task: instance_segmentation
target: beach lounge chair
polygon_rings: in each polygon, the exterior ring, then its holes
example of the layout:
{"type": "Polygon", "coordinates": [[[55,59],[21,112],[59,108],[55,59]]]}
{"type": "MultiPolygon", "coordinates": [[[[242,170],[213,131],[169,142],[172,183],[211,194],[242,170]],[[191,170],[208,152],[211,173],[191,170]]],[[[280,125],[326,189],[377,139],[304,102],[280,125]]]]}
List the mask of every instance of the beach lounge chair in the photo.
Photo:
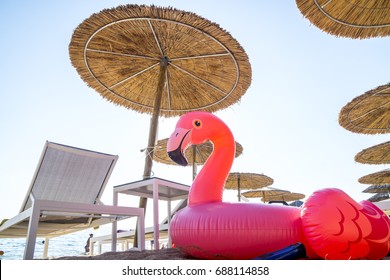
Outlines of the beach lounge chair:
{"type": "Polygon", "coordinates": [[[100,200],[108,180],[117,161],[118,156],[101,153],[58,144],[50,142],[46,142],[31,183],[18,215],[2,223],[0,227],[0,238],[26,238],[26,244],[23,259],[33,259],[36,241],[37,237],[45,237],[44,258],[47,253],[50,238],[90,228],[94,228],[104,224],[130,217],[138,217],[138,224],[141,229],[139,236],[141,250],[145,250],[144,233],[144,212],[142,208],[103,205],[100,200]]]}

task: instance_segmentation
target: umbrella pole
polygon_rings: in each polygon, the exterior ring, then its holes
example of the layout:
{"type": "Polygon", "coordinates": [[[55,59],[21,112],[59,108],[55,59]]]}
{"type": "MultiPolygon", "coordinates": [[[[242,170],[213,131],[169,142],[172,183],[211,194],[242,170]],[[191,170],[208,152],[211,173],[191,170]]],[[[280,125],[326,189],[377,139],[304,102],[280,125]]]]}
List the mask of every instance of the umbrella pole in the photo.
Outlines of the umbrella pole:
{"type": "Polygon", "coordinates": [[[160,66],[159,76],[157,89],[155,98],[154,103],[154,107],[150,125],[148,145],[146,151],[147,151],[147,155],[145,159],[145,163],[144,170],[143,179],[151,178],[151,173],[153,161],[153,154],[154,148],[156,141],[159,114],[161,107],[162,94],[166,80],[166,73],[168,62],[168,60],[163,58],[161,61],[160,66]]]}
{"type": "Polygon", "coordinates": [[[237,178],[238,182],[238,186],[237,184],[238,190],[238,201],[241,201],[241,196],[240,181],[240,174],[237,178]]]}
{"type": "MultiPolygon", "coordinates": [[[[154,104],[153,113],[151,119],[148,144],[146,150],[145,164],[144,168],[143,179],[147,179],[151,177],[153,161],[153,156],[154,146],[155,146],[158,127],[158,122],[159,114],[161,107],[162,94],[166,80],[166,75],[168,63],[169,61],[167,57],[163,57],[160,62],[160,69],[159,73],[158,82],[154,104]]],[[[147,202],[147,198],[141,197],[139,201],[139,208],[143,208],[146,213],[147,202]]],[[[137,224],[134,237],[134,242],[133,246],[138,248],[138,224],[137,224]]]]}
{"type": "Polygon", "coordinates": [[[192,177],[194,182],[194,180],[197,174],[197,170],[196,155],[196,145],[193,145],[193,167],[192,165],[193,169],[192,167],[193,171],[192,169],[193,176],[192,177]]]}

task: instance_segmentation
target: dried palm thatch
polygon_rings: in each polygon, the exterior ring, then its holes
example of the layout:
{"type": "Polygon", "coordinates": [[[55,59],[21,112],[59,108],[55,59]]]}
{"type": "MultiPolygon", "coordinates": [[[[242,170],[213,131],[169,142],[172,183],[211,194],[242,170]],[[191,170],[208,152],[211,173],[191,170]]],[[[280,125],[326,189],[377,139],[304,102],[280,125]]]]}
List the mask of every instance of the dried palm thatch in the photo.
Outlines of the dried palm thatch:
{"type": "Polygon", "coordinates": [[[390,162],[390,141],[383,143],[364,149],[357,154],[356,153],[355,160],[356,162],[370,164],[389,164],[390,162]]]}
{"type": "Polygon", "coordinates": [[[216,24],[193,13],[175,9],[141,5],[124,5],[116,8],[106,9],[87,18],[75,30],[69,46],[69,51],[72,64],[86,83],[109,101],[141,113],[152,114],[157,101],[155,97],[160,83],[162,92],[159,115],[168,117],[180,115],[188,111],[201,110],[212,112],[225,108],[237,102],[246,91],[251,83],[251,67],[245,52],[238,42],[227,32],[216,24]]]}
{"type": "Polygon", "coordinates": [[[373,185],[369,187],[364,190],[363,189],[363,193],[385,193],[389,194],[390,192],[390,184],[386,184],[382,185],[373,185]]]}
{"type": "Polygon", "coordinates": [[[384,170],[366,175],[358,179],[358,182],[364,184],[374,184],[379,185],[390,184],[390,169],[386,169],[384,170]]]}
{"type": "Polygon", "coordinates": [[[372,202],[377,202],[385,200],[390,198],[389,194],[383,193],[378,193],[374,195],[369,198],[368,200],[372,202]]]}
{"type": "Polygon", "coordinates": [[[339,124],[346,129],[356,133],[373,134],[382,134],[390,132],[390,83],[378,87],[367,92],[362,95],[355,98],[341,109],[339,116],[339,124]]]}
{"type": "MultiPolygon", "coordinates": [[[[188,163],[192,165],[194,164],[203,165],[211,154],[213,150],[213,144],[209,141],[199,145],[193,145],[188,149],[186,150],[185,155],[188,163]]],[[[171,160],[167,153],[167,146],[168,138],[164,138],[166,139],[158,140],[156,145],[154,149],[153,159],[158,162],[172,165],[176,165],[178,164],[171,160]]],[[[243,151],[242,145],[235,141],[236,146],[235,151],[235,158],[241,155],[243,151]]]]}
{"type": "Polygon", "coordinates": [[[264,202],[272,200],[273,199],[268,200],[269,197],[271,197],[279,195],[287,194],[291,193],[289,191],[276,188],[268,187],[263,187],[262,189],[256,190],[247,191],[241,194],[245,197],[248,198],[262,198],[260,199],[264,202]]]}
{"type": "Polygon", "coordinates": [[[386,0],[296,0],[297,7],[301,12],[309,21],[320,29],[328,33],[336,36],[345,37],[356,39],[361,39],[373,37],[384,37],[390,35],[390,1],[386,0]]]}
{"type": "Polygon", "coordinates": [[[268,196],[261,199],[263,202],[276,201],[284,201],[286,202],[293,201],[305,198],[305,195],[300,193],[288,192],[289,193],[285,193],[274,195],[268,196]]]}

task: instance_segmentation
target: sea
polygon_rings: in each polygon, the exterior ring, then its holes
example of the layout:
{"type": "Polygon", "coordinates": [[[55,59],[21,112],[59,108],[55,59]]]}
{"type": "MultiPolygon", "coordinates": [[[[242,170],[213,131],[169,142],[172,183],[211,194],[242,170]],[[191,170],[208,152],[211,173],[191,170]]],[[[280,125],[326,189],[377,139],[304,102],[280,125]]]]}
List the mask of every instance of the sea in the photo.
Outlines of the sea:
{"type": "MultiPolygon", "coordinates": [[[[97,230],[89,229],[49,239],[48,258],[51,259],[67,256],[77,256],[86,255],[84,246],[85,247],[90,233],[94,234],[94,236],[106,235],[111,233],[111,226],[102,226],[97,230]]],[[[22,260],[23,258],[24,250],[26,242],[26,238],[19,238],[15,239],[11,238],[0,238],[0,250],[4,252],[4,254],[0,256],[0,260],[22,260]]],[[[43,259],[44,238],[37,238],[35,248],[34,259],[43,259]]],[[[102,244],[102,253],[110,251],[111,247],[110,244],[102,244]]],[[[95,252],[97,252],[97,245],[95,245],[95,252]]]]}

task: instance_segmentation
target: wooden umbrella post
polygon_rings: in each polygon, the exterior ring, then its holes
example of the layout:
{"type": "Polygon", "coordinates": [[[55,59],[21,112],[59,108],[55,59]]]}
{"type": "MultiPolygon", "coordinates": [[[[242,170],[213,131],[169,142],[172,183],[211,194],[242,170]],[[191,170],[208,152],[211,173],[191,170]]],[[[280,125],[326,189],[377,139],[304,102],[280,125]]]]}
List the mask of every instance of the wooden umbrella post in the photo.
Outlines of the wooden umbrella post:
{"type": "MultiPolygon", "coordinates": [[[[154,104],[153,113],[151,119],[148,144],[146,150],[145,164],[144,168],[143,179],[147,179],[151,177],[152,168],[153,162],[153,153],[157,135],[159,114],[161,107],[162,94],[166,80],[166,76],[167,68],[169,61],[168,57],[163,57],[160,62],[160,69],[159,73],[158,82],[154,104]]],[[[144,208],[144,212],[146,212],[147,202],[147,198],[141,197],[139,201],[139,208],[144,208]]],[[[134,242],[133,246],[138,248],[138,240],[137,236],[138,232],[138,224],[136,227],[134,238],[134,242]]]]}
{"type": "Polygon", "coordinates": [[[237,178],[238,186],[237,184],[238,190],[238,201],[241,201],[241,196],[240,181],[240,176],[239,174],[237,178]]]}
{"type": "Polygon", "coordinates": [[[168,63],[169,61],[167,57],[163,57],[160,62],[160,69],[159,73],[158,82],[154,104],[153,112],[150,125],[148,145],[146,150],[147,154],[145,161],[144,171],[143,178],[145,179],[150,178],[153,162],[153,153],[157,135],[158,125],[159,114],[161,107],[162,94],[166,80],[166,74],[168,63]]]}
{"type": "Polygon", "coordinates": [[[197,149],[196,145],[193,145],[193,159],[192,174],[193,172],[192,176],[193,174],[192,179],[194,180],[197,175],[197,170],[196,155],[196,149],[197,149]]]}

